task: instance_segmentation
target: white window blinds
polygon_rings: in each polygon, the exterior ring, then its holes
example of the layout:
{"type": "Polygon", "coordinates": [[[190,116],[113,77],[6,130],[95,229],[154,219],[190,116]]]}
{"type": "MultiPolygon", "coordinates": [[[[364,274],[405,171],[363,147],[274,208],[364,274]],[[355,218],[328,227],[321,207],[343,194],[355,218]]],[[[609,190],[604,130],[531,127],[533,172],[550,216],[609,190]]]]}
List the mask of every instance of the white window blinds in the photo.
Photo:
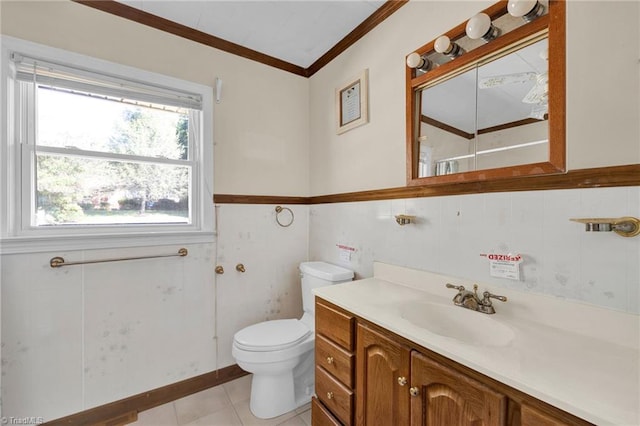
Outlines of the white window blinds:
{"type": "Polygon", "coordinates": [[[178,110],[183,109],[202,110],[202,95],[190,93],[137,81],[82,68],[47,61],[13,52],[11,58],[15,65],[15,79],[33,83],[56,90],[62,90],[77,94],[98,97],[114,101],[164,109],[169,106],[178,110]]]}

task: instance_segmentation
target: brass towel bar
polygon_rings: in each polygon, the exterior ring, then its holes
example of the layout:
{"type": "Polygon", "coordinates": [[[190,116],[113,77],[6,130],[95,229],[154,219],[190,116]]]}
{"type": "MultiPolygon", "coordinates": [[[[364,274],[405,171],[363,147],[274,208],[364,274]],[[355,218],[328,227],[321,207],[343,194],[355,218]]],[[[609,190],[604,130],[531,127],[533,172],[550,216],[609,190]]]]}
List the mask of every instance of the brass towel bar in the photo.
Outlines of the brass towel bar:
{"type": "Polygon", "coordinates": [[[186,248],[180,248],[176,254],[158,255],[145,256],[133,257],[117,258],[97,260],[92,260],[72,262],[66,262],[63,257],[54,257],[50,259],[50,267],[55,268],[66,266],[100,263],[122,261],[157,258],[170,257],[178,256],[181,257],[187,256],[188,252],[186,248]]]}

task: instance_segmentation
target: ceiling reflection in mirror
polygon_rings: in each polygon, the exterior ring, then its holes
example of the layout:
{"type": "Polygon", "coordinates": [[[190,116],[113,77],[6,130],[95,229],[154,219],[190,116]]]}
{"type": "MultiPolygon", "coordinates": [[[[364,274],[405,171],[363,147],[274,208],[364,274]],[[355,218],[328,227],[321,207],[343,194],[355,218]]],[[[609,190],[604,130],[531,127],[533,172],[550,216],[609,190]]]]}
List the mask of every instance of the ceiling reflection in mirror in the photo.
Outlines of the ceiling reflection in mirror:
{"type": "Polygon", "coordinates": [[[547,161],[549,156],[548,143],[549,136],[548,115],[548,38],[542,38],[507,54],[481,62],[465,71],[445,80],[441,80],[418,91],[420,109],[418,177],[425,177],[513,166],[547,161]]]}

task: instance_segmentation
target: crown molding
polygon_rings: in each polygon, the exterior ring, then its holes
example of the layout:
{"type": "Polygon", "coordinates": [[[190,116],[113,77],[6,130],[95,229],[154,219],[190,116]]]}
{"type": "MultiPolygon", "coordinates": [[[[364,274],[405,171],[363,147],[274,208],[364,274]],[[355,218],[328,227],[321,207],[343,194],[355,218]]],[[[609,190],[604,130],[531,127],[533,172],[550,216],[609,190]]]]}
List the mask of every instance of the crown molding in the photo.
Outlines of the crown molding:
{"type": "Polygon", "coordinates": [[[172,34],[239,56],[304,77],[310,77],[382,22],[401,7],[406,4],[409,0],[388,0],[370,16],[326,53],[309,67],[305,68],[229,41],[155,15],[113,0],[71,0],[77,3],[172,34]]]}

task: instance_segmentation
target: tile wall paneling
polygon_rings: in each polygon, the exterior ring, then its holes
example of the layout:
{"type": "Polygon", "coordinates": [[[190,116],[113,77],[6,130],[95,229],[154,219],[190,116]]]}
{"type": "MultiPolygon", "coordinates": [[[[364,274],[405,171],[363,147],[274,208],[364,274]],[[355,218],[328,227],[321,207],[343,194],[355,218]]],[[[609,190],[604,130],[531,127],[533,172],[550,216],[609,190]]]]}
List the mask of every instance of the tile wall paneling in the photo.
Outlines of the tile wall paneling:
{"type": "Polygon", "coordinates": [[[474,280],[495,286],[540,293],[633,313],[640,313],[638,284],[640,280],[640,238],[623,238],[611,232],[585,232],[583,225],[569,221],[570,218],[640,216],[640,187],[626,187],[512,192],[330,204],[315,204],[310,209],[310,258],[327,260],[354,269],[360,279],[373,276],[372,262],[377,261],[474,280]],[[523,254],[520,282],[490,276],[488,261],[481,254],[504,253],[523,254]],[[398,226],[393,217],[398,214],[417,215],[416,224],[398,226]],[[337,243],[356,248],[350,261],[341,260],[337,243]]]}
{"type": "Polygon", "coordinates": [[[67,256],[71,253],[39,253],[30,255],[15,254],[2,256],[2,274],[0,278],[2,289],[1,325],[2,349],[2,414],[6,417],[48,416],[52,418],[83,409],[82,344],[82,270],[67,268],[52,270],[49,265],[49,258],[59,255],[67,256]]]}
{"type": "Polygon", "coordinates": [[[185,246],[189,251],[189,256],[71,266],[55,269],[49,267],[49,258],[61,255],[69,260],[104,259],[174,252],[175,246],[67,252],[3,255],[2,274],[2,399],[4,416],[24,417],[37,415],[51,420],[208,372],[216,369],[215,338],[215,300],[213,270],[214,244],[194,244],[185,246]]]}
{"type": "Polygon", "coordinates": [[[287,205],[294,212],[294,222],[288,227],[281,227],[276,222],[275,205],[222,204],[217,206],[218,226],[218,250],[217,264],[224,267],[225,273],[217,276],[218,310],[219,362],[221,366],[236,363],[231,354],[233,335],[242,328],[255,323],[267,320],[300,317],[302,313],[302,304],[298,266],[302,262],[308,260],[308,217],[309,205],[287,205]],[[237,272],[234,267],[239,263],[243,263],[246,269],[244,273],[237,272]]]}
{"type": "MultiPolygon", "coordinates": [[[[117,266],[119,273],[115,273],[114,264],[104,263],[85,267],[85,319],[85,402],[88,407],[102,404],[172,383],[216,369],[215,356],[215,297],[212,273],[213,265],[213,249],[204,245],[191,248],[189,255],[183,258],[176,257],[120,262],[117,266]]],[[[139,249],[118,250],[121,256],[134,255],[139,249]]],[[[172,248],[153,248],[154,252],[171,252],[172,248]]],[[[114,254],[92,253],[91,257],[108,257],[114,254]]]]}
{"type": "Polygon", "coordinates": [[[479,194],[290,206],[296,217],[290,228],[279,227],[275,220],[275,205],[223,204],[217,206],[218,224],[217,256],[213,244],[192,245],[186,258],[160,259],[51,269],[47,263],[52,256],[99,258],[139,254],[139,249],[4,255],[2,266],[2,355],[3,415],[26,416],[35,412],[52,419],[233,364],[231,352],[232,337],[240,328],[264,320],[298,317],[302,314],[298,263],[308,260],[323,260],[355,269],[358,278],[372,277],[374,260],[474,280],[497,289],[502,287],[550,295],[633,313],[639,313],[640,238],[623,238],[612,233],[587,233],[581,224],[568,221],[572,217],[597,217],[640,216],[640,186],[479,194]],[[488,263],[479,253],[521,253],[524,257],[521,282],[490,277],[488,263]],[[418,216],[415,224],[398,226],[393,216],[402,213],[418,216]],[[349,261],[341,259],[338,244],[356,248],[349,261]],[[213,265],[224,265],[225,275],[213,275],[213,265]],[[234,270],[237,263],[245,264],[245,274],[234,270]]]}

